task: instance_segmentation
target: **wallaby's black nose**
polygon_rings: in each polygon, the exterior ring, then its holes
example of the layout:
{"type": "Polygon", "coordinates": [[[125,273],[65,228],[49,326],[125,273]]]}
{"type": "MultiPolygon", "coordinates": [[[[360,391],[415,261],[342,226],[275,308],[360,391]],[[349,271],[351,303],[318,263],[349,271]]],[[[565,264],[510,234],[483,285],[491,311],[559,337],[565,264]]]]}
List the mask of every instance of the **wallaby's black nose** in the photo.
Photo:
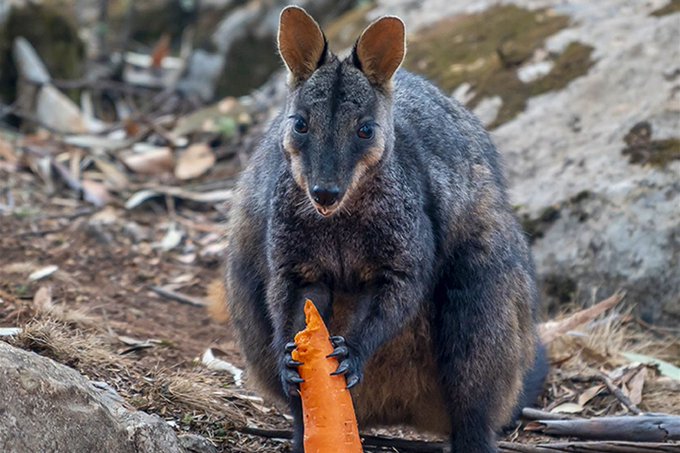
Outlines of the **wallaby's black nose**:
{"type": "Polygon", "coordinates": [[[330,206],[334,204],[339,199],[340,190],[337,186],[325,187],[321,187],[316,185],[312,188],[311,193],[312,197],[315,202],[322,206],[330,206]]]}

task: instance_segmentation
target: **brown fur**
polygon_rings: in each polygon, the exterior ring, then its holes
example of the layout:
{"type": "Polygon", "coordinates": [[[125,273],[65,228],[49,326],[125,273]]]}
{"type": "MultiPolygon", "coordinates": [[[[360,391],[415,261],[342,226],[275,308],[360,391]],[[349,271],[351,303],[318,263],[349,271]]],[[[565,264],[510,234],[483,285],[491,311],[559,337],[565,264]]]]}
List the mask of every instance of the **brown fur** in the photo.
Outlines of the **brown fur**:
{"type": "Polygon", "coordinates": [[[359,423],[363,426],[369,426],[407,423],[424,431],[445,434],[450,434],[451,422],[447,413],[437,376],[437,370],[432,348],[428,322],[422,314],[396,338],[379,350],[367,363],[364,382],[353,391],[353,398],[359,423]]]}
{"type": "Polygon", "coordinates": [[[405,34],[404,25],[400,18],[388,16],[379,19],[370,25],[362,34],[357,42],[355,51],[362,68],[367,77],[374,85],[383,86],[389,83],[393,75],[403,61],[405,54],[405,46],[394,46],[394,42],[405,42],[405,34]]]}
{"type": "Polygon", "coordinates": [[[226,323],[230,318],[230,317],[226,302],[226,289],[224,285],[224,281],[221,279],[216,279],[209,283],[207,290],[208,310],[211,317],[221,323],[226,323]]]}
{"type": "Polygon", "coordinates": [[[307,184],[306,180],[303,176],[302,171],[302,167],[298,150],[295,149],[291,142],[290,138],[290,132],[285,137],[283,142],[283,146],[291,163],[291,171],[294,179],[298,186],[305,191],[307,190],[307,184]]]}
{"type": "Polygon", "coordinates": [[[316,22],[302,8],[288,7],[282,13],[280,19],[281,24],[278,37],[278,46],[281,56],[289,70],[292,86],[309,78],[316,69],[326,49],[325,39],[321,30],[316,22]]]}

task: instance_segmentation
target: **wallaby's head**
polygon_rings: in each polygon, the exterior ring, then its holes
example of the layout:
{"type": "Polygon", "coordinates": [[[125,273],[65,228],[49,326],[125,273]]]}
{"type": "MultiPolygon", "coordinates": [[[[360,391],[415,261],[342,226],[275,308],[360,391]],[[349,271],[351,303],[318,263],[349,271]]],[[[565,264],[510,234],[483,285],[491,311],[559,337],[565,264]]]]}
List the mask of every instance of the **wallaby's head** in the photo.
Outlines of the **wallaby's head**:
{"type": "Polygon", "coordinates": [[[394,133],[392,114],[391,81],[405,54],[405,35],[403,22],[395,17],[382,17],[367,27],[356,42],[350,55],[341,60],[330,52],[326,39],[317,22],[300,7],[288,7],[281,12],[278,39],[279,52],[289,71],[289,94],[281,134],[283,147],[296,183],[306,192],[317,212],[324,216],[330,216],[352,196],[366,178],[370,178],[372,169],[380,164],[393,147],[394,133]]]}

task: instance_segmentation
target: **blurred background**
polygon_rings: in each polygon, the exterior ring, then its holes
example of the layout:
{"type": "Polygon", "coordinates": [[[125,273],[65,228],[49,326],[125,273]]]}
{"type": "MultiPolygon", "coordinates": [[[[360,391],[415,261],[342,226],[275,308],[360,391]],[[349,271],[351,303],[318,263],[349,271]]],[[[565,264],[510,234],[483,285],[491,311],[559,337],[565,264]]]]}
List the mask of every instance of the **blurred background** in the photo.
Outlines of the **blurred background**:
{"type": "MultiPolygon", "coordinates": [[[[274,44],[280,10],[290,2],[274,0],[0,0],[0,326],[21,333],[14,341],[109,382],[139,408],[166,415],[236,445],[245,441],[227,429],[223,418],[197,413],[192,396],[227,378],[199,375],[207,387],[159,395],[157,388],[137,387],[84,355],[83,343],[73,350],[73,336],[93,335],[129,367],[147,378],[157,371],[159,361],[184,369],[208,352],[238,370],[242,363],[228,326],[214,320],[228,315],[207,312],[208,299],[221,298],[219,260],[225,246],[223,235],[234,184],[268,122],[286,97],[285,74],[274,44]]],[[[589,306],[614,294],[625,295],[623,307],[575,337],[577,351],[592,351],[578,365],[617,367],[611,351],[631,349],[679,365],[680,281],[680,1],[676,0],[338,0],[297,1],[321,23],[334,52],[347,52],[365,26],[384,13],[402,16],[408,29],[408,50],[404,67],[435,82],[446,94],[469,107],[489,129],[505,161],[513,205],[532,244],[547,320],[562,312],[589,306]]],[[[575,399],[584,388],[564,378],[545,396],[545,406],[575,399]]],[[[659,410],[675,406],[665,387],[642,403],[659,410]]],[[[594,408],[581,404],[582,414],[625,409],[610,397],[594,408]]],[[[255,448],[229,451],[274,451],[280,444],[257,444],[255,448]]],[[[224,413],[224,400],[199,402],[224,413]]],[[[245,412],[228,413],[237,421],[245,412]]]]}

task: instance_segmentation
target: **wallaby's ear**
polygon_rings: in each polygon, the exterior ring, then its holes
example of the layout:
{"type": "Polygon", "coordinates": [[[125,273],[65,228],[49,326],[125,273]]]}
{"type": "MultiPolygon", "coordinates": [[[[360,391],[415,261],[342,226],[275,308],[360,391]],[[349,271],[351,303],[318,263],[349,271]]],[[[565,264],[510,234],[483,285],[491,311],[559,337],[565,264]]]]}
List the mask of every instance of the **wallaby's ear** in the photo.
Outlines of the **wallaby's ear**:
{"type": "Polygon", "coordinates": [[[278,35],[278,48],[283,60],[290,72],[290,80],[293,85],[308,79],[317,68],[324,62],[327,52],[327,42],[317,22],[302,8],[295,6],[289,6],[281,11],[278,35]]]}
{"type": "Polygon", "coordinates": [[[403,22],[400,18],[393,16],[385,16],[370,24],[363,32],[355,44],[352,54],[353,62],[366,76],[372,84],[381,86],[390,82],[392,77],[403,61],[406,52],[405,35],[405,27],[403,22]]]}

